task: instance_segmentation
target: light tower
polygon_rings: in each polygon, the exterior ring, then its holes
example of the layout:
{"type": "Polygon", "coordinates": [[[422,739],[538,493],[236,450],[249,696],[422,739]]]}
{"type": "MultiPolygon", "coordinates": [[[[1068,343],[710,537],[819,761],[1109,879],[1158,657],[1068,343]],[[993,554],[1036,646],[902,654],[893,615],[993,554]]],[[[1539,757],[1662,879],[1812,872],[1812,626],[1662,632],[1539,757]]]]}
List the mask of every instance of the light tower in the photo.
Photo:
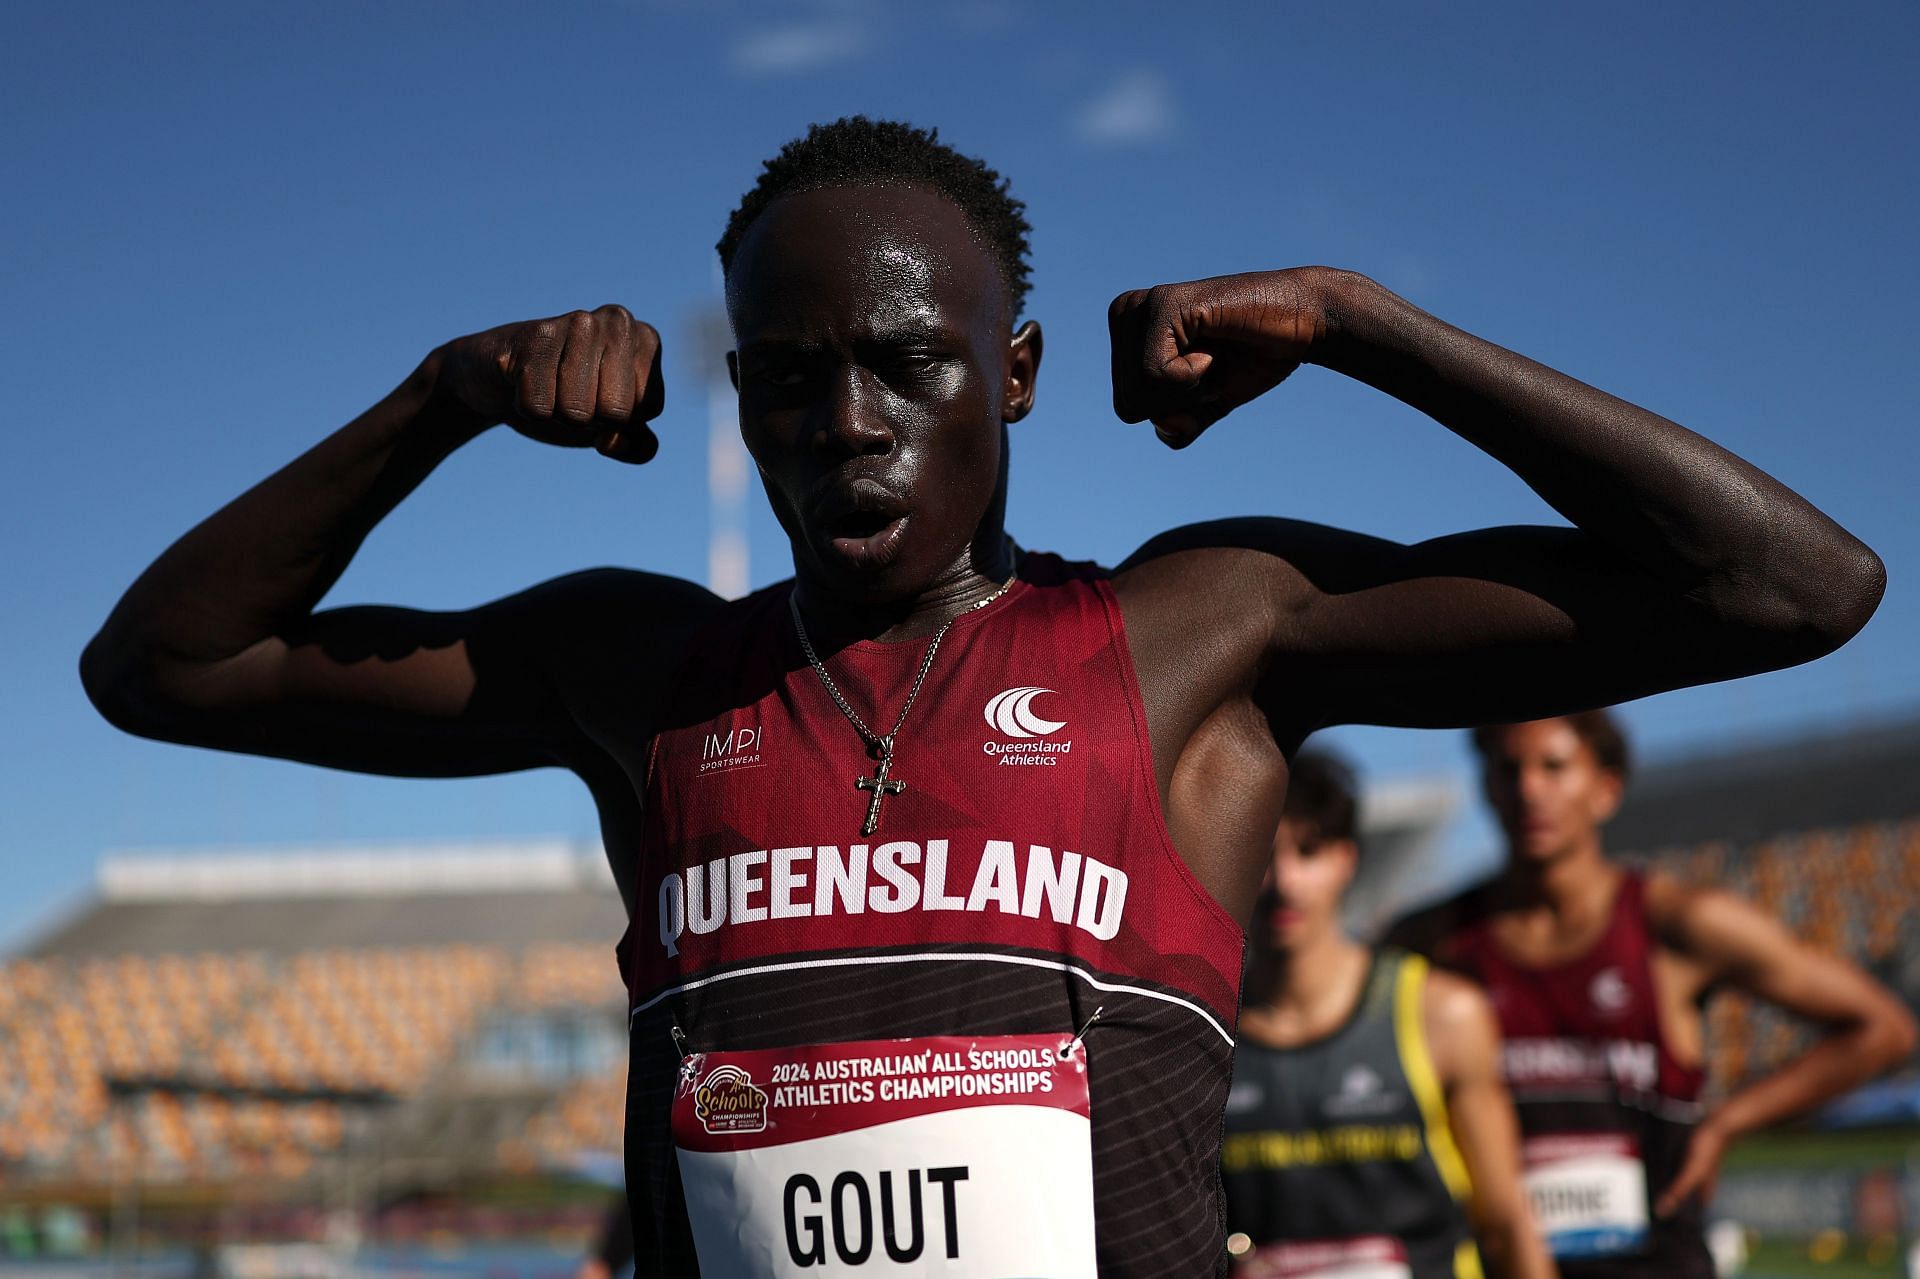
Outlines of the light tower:
{"type": "Polygon", "coordinates": [[[715,304],[699,312],[693,320],[700,370],[706,386],[708,410],[708,465],[709,525],[706,585],[724,599],[737,599],[748,593],[751,578],[746,523],[746,503],[749,461],[739,437],[737,399],[725,368],[725,354],[731,347],[731,334],[723,308],[715,304]]]}

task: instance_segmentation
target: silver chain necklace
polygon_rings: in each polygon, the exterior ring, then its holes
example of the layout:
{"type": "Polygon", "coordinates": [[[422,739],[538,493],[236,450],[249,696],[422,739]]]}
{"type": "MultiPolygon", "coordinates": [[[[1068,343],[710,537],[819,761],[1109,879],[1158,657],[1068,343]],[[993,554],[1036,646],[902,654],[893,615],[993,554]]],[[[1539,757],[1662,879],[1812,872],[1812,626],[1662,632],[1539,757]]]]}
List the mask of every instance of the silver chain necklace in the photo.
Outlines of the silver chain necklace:
{"type": "Polygon", "coordinates": [[[788,594],[789,611],[804,654],[834,704],[857,731],[878,760],[874,777],[857,776],[855,788],[871,793],[861,835],[870,837],[878,828],[883,798],[903,792],[907,783],[889,777],[895,741],[927,677],[945,634],[961,617],[994,603],[1010,589],[1016,579],[1011,577],[988,596],[963,609],[941,625],[934,634],[892,731],[883,736],[876,733],[849,703],[817,655],[809,639],[797,601],[797,590],[788,594]]]}

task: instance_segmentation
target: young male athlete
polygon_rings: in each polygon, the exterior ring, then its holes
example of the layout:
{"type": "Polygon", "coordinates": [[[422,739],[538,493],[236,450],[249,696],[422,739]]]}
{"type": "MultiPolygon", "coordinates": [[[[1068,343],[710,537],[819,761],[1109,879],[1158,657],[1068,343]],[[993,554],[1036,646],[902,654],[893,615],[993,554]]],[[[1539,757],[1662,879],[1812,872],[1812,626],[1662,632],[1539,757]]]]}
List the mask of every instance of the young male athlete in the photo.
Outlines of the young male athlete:
{"type": "Polygon", "coordinates": [[[1607,711],[1476,729],[1486,794],[1508,840],[1508,864],[1494,880],[1409,919],[1395,934],[1481,982],[1491,993],[1506,1040],[1503,1069],[1519,1110],[1529,1191],[1565,1276],[1652,1275],[1705,1278],[1713,1274],[1701,1218],[1727,1148],[1738,1138],[1834,1098],[1905,1058],[1914,1050],[1914,1021],[1897,999],[1851,963],[1803,944],[1775,919],[1727,891],[1685,886],[1664,871],[1638,875],[1606,859],[1599,833],[1620,802],[1629,767],[1627,742],[1607,711]],[[1709,1111],[1703,1110],[1703,1004],[1722,987],[1742,990],[1827,1027],[1818,1045],[1770,1076],[1750,1082],[1709,1111]]]}
{"type": "Polygon", "coordinates": [[[1294,758],[1266,885],[1255,905],[1222,1161],[1230,1247],[1246,1279],[1332,1279],[1363,1274],[1383,1279],[1462,1279],[1483,1274],[1532,1279],[1555,1273],[1521,1190],[1517,1121],[1500,1074],[1499,1035],[1491,1006],[1479,988],[1404,951],[1363,947],[1342,931],[1339,906],[1359,864],[1356,794],[1344,766],[1324,754],[1304,753],[1294,758]]]}
{"type": "Polygon", "coordinates": [[[735,603],[645,571],[591,569],[464,612],[316,607],[371,528],[453,451],[502,422],[531,440],[645,462],[664,400],[657,333],[618,305],[499,327],[439,346],[382,401],[186,534],[132,585],[82,659],[89,694],[112,721],[142,735],[369,771],[426,777],[566,766],[591,787],[633,922],[623,954],[632,994],[628,1177],[641,1273],[729,1275],[939,1264],[1001,1274],[1187,1275],[1225,1265],[1217,1167],[1245,920],[1263,875],[1290,751],[1315,726],[1345,720],[1438,726],[1562,710],[1809,660],[1845,642],[1877,607],[1884,571],[1871,551],[1781,483],[1681,427],[1441,322],[1358,274],[1311,266],[1127,291],[1110,308],[1115,411],[1177,447],[1311,362],[1398,397],[1509,466],[1577,527],[1489,529],[1410,546],[1275,518],[1231,519],[1160,534],[1113,572],[1018,549],[1004,528],[1010,431],[1033,408],[1043,335],[1024,314],[1027,221],[999,175],[908,126],[851,119],[813,130],[769,163],[721,238],[742,434],[792,548],[795,578],[735,603]]]}

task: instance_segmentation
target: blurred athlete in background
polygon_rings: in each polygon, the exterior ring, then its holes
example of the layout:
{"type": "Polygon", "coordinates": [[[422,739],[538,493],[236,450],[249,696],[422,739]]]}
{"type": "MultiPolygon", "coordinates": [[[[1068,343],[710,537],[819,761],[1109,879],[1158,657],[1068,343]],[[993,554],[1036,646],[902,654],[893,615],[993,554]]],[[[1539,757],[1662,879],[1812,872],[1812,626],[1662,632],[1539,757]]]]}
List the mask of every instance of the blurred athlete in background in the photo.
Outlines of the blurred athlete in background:
{"type": "Polygon", "coordinates": [[[1487,1273],[1517,1279],[1553,1276],[1553,1264],[1531,1220],[1520,1178],[1518,1127],[1499,1071],[1499,1037],[1490,1003],[1479,989],[1454,974],[1429,971],[1426,959],[1393,949],[1371,951],[1342,932],[1339,909],[1359,859],[1356,792],[1345,767],[1324,754],[1305,753],[1295,759],[1267,882],[1255,907],[1223,1155],[1230,1248],[1248,1279],[1345,1275],[1364,1265],[1366,1275],[1456,1279],[1487,1273]]]}
{"type": "Polygon", "coordinates": [[[1640,874],[1607,860],[1600,831],[1619,805],[1629,769],[1628,745],[1610,714],[1598,711],[1475,730],[1486,795],[1507,839],[1508,865],[1495,879],[1405,921],[1393,935],[1481,982],[1491,995],[1505,1036],[1504,1071],[1520,1115],[1528,1185],[1536,1212],[1564,1274],[1582,1279],[1647,1274],[1705,1279],[1714,1273],[1703,1235],[1703,1214],[1728,1147],[1742,1135],[1810,1110],[1884,1071],[1914,1051],[1915,1023],[1898,999],[1847,960],[1806,945],[1771,916],[1725,890],[1686,885],[1663,871],[1640,874]],[[1814,1047],[1773,1074],[1750,1082],[1709,1110],[1704,1107],[1704,1001],[1721,987],[1743,991],[1825,1027],[1814,1047]]]}

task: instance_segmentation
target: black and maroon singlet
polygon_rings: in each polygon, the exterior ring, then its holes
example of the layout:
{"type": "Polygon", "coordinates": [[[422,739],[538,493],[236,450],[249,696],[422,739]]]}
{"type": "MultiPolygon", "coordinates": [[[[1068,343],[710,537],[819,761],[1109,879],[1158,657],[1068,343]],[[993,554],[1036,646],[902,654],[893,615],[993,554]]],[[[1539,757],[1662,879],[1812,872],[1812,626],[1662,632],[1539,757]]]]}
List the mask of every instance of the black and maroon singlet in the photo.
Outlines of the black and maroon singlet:
{"type": "MultiPolygon", "coordinates": [[[[885,798],[876,834],[862,836],[874,763],[809,666],[792,631],[785,582],[727,607],[676,678],[680,702],[650,751],[634,919],[621,948],[632,1012],[626,1158],[640,1274],[692,1275],[719,1227],[691,1225],[683,1170],[702,1160],[798,1160],[765,1189],[768,1238],[723,1245],[773,1250],[768,1273],[891,1273],[889,1258],[971,1246],[1006,1223],[968,1219],[969,1205],[1024,1202],[923,1132],[1029,1133],[1031,1151],[995,1137],[994,1146],[1051,1179],[1072,1160],[1047,1134],[1076,1123],[1071,1109],[1016,1109],[1079,1086],[1082,1132],[1090,1115],[1092,1229],[1099,1276],[1202,1276],[1225,1270],[1218,1162],[1240,973],[1242,930],[1196,881],[1170,842],[1159,803],[1145,718],[1117,602],[1104,570],[1029,553],[1007,595],[953,623],[896,746],[892,775],[906,790],[885,798]],[[862,1166],[807,1166],[801,1136],[846,1144],[845,1128],[872,1136],[884,1121],[923,1124],[862,1166]],[[1077,1086],[1058,1052],[1094,1015],[1077,1086]],[[698,1114],[697,1152],[675,1135],[698,1114]],[[954,1044],[991,1045],[971,1059],[954,1044]]],[[[880,732],[892,726],[927,650],[924,641],[853,644],[823,658],[846,697],[880,732]]]]}
{"type": "Polygon", "coordinates": [[[1704,1070],[1675,1059],[1660,1024],[1652,967],[1655,942],[1646,914],[1643,879],[1629,872],[1622,877],[1606,929],[1587,954],[1563,964],[1538,969],[1517,963],[1499,948],[1484,915],[1474,918],[1477,893],[1464,900],[1468,922],[1449,935],[1435,957],[1486,986],[1502,1026],[1504,1074],[1520,1116],[1529,1193],[1563,1276],[1591,1279],[1655,1275],[1677,1279],[1710,1279],[1714,1272],[1702,1231],[1702,1205],[1696,1195],[1672,1218],[1653,1217],[1651,1207],[1682,1168],[1691,1134],[1700,1117],[1704,1070]]]}

